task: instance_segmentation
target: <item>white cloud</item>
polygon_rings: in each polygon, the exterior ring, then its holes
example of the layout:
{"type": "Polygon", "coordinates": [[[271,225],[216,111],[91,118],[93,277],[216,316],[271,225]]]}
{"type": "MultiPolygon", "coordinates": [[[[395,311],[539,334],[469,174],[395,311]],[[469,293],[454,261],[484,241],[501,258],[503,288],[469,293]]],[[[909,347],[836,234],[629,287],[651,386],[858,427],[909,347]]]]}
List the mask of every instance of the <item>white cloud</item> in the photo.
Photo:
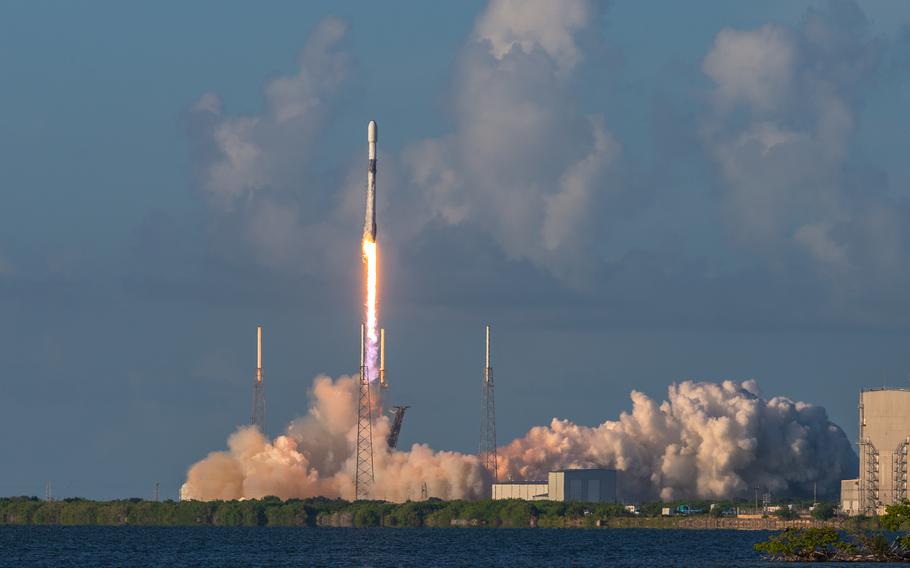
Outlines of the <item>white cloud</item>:
{"type": "Polygon", "coordinates": [[[798,229],[794,236],[795,241],[801,246],[805,248],[811,255],[819,261],[837,267],[844,267],[848,264],[847,253],[845,248],[832,240],[829,235],[829,229],[821,225],[806,225],[798,229]]]}
{"type": "Polygon", "coordinates": [[[477,23],[475,32],[478,39],[489,41],[492,55],[501,60],[514,49],[520,49],[528,55],[535,49],[542,49],[564,70],[570,70],[582,59],[574,34],[590,25],[594,10],[588,0],[565,0],[557,2],[546,0],[492,0],[477,23]]]}
{"type": "MultiPolygon", "coordinates": [[[[350,76],[350,56],[338,47],[345,34],[346,25],[339,20],[329,19],[320,23],[309,36],[293,73],[273,79],[263,88],[264,108],[259,114],[234,116],[226,114],[220,97],[214,93],[204,93],[192,108],[196,139],[199,184],[213,206],[213,236],[228,255],[235,256],[241,251],[259,264],[289,272],[324,270],[329,246],[319,238],[325,224],[332,222],[332,211],[327,211],[322,194],[326,188],[320,178],[321,166],[315,156],[336,98],[350,76]]],[[[339,241],[329,237],[324,239],[328,243],[339,241]]]]}
{"type": "MultiPolygon", "coordinates": [[[[862,258],[870,256],[864,226],[856,221],[861,210],[887,197],[870,191],[857,200],[857,194],[850,189],[844,172],[850,167],[850,149],[857,119],[856,89],[874,72],[879,44],[866,34],[860,17],[841,18],[843,9],[831,4],[826,11],[811,11],[799,29],[769,25],[753,30],[724,30],[719,33],[710,52],[704,57],[703,70],[714,81],[711,112],[703,119],[702,132],[708,151],[719,167],[731,229],[740,241],[776,256],[797,252],[808,255],[820,268],[862,266],[862,258]],[[831,236],[836,229],[838,239],[831,236]]],[[[880,242],[873,247],[895,247],[894,242],[880,242]]]]}
{"type": "Polygon", "coordinates": [[[410,180],[428,200],[425,220],[438,219],[451,224],[467,222],[482,225],[510,258],[527,260],[572,284],[582,284],[584,269],[600,264],[595,250],[599,232],[590,225],[611,182],[610,167],[621,147],[604,127],[602,116],[585,116],[576,107],[569,79],[581,57],[576,37],[591,27],[595,11],[588,2],[532,3],[495,0],[478,20],[475,38],[466,45],[461,56],[455,83],[455,130],[445,137],[423,141],[410,147],[404,154],[410,180]]]}
{"type": "MultiPolygon", "coordinates": [[[[581,268],[599,264],[592,251],[599,234],[590,222],[609,183],[609,171],[620,148],[598,116],[587,116],[577,110],[569,78],[582,58],[577,39],[592,26],[596,11],[590,2],[578,0],[557,3],[493,0],[477,21],[476,29],[461,51],[453,83],[454,130],[447,135],[410,144],[398,155],[381,150],[379,182],[380,213],[389,207],[396,212],[396,223],[379,225],[386,241],[414,239],[432,223],[480,226],[509,258],[525,259],[567,281],[578,280],[581,268]],[[388,193],[381,187],[396,187],[388,193]]],[[[364,179],[360,160],[340,189],[322,187],[315,190],[306,183],[314,176],[313,158],[334,100],[349,74],[349,56],[336,48],[345,31],[342,23],[332,20],[322,23],[308,40],[295,73],[272,80],[264,89],[265,110],[253,116],[225,116],[220,98],[209,92],[195,104],[195,115],[202,124],[201,185],[212,201],[224,230],[240,236],[260,261],[274,267],[323,265],[331,259],[316,243],[346,242],[338,235],[361,214],[364,179]],[[333,203],[326,203],[325,192],[334,189],[333,203]],[[322,263],[307,262],[314,253],[322,263]]]]}
{"type": "Polygon", "coordinates": [[[892,321],[894,314],[882,308],[885,296],[898,301],[910,277],[907,267],[908,228],[905,208],[888,186],[887,177],[868,162],[876,158],[856,149],[864,93],[882,78],[880,62],[889,58],[890,41],[871,35],[858,4],[844,0],[809,9],[798,28],[769,25],[753,30],[723,30],[704,59],[703,70],[713,82],[709,108],[701,120],[701,136],[708,153],[716,164],[721,198],[729,229],[738,244],[757,254],[758,260],[787,279],[815,278],[827,314],[841,314],[856,322],[892,321]]]}
{"type": "Polygon", "coordinates": [[[253,116],[224,116],[220,99],[215,93],[206,93],[194,104],[194,111],[211,121],[210,130],[204,133],[211,150],[201,172],[203,187],[219,207],[231,210],[239,201],[265,189],[286,190],[298,182],[309,151],[316,143],[332,99],[348,76],[349,57],[336,49],[345,32],[345,23],[331,18],[322,22],[311,34],[300,56],[296,74],[275,78],[264,89],[265,108],[263,113],[253,116]]]}
{"type": "Polygon", "coordinates": [[[766,25],[756,30],[743,31],[724,29],[716,36],[713,48],[704,59],[702,69],[716,84],[714,96],[718,104],[726,107],[744,103],[762,110],[774,109],[790,95],[797,61],[797,49],[796,42],[789,30],[774,25],[766,25]]]}

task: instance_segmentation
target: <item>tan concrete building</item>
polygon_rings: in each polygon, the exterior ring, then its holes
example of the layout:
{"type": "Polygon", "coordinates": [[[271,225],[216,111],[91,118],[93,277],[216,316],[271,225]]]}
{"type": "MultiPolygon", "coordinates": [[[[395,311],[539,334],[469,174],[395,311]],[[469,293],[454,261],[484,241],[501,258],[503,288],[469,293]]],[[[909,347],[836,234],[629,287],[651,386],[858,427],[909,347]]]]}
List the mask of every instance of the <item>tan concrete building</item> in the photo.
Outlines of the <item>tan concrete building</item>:
{"type": "Polygon", "coordinates": [[[841,487],[841,510],[849,515],[882,513],[887,505],[907,499],[908,495],[907,475],[908,451],[910,444],[910,389],[886,389],[861,391],[859,408],[860,422],[858,443],[860,463],[859,479],[843,480],[841,487]]]}

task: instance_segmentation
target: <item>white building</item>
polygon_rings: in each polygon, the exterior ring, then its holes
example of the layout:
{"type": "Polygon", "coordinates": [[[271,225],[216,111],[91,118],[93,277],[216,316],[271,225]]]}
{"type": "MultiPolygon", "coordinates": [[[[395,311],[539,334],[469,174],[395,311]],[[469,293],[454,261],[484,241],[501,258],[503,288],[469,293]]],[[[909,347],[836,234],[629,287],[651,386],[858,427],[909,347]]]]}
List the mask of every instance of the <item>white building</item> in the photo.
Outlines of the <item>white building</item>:
{"type": "Polygon", "coordinates": [[[506,499],[513,498],[529,500],[571,501],[594,502],[617,502],[616,489],[617,471],[610,469],[569,469],[549,472],[547,481],[493,483],[492,489],[492,499],[506,499]]]}

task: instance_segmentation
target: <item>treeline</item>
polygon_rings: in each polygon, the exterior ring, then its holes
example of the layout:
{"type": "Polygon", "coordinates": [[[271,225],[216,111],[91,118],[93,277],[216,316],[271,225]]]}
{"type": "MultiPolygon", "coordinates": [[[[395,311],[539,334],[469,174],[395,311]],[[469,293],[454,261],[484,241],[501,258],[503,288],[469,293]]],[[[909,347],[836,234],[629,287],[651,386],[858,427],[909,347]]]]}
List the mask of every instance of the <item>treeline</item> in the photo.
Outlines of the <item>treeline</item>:
{"type": "MultiPolygon", "coordinates": [[[[662,507],[675,508],[684,503],[645,503],[637,514],[630,512],[621,504],[511,500],[449,501],[434,499],[397,504],[380,501],[354,501],[320,498],[282,500],[276,497],[238,501],[149,501],[136,498],[111,501],[94,501],[76,498],[47,502],[34,497],[0,498],[0,524],[39,525],[155,525],[272,526],[439,527],[462,526],[515,527],[570,527],[623,526],[628,518],[650,519],[649,526],[675,526],[676,519],[660,518],[662,507]]],[[[739,503],[717,503],[712,510],[708,502],[685,503],[705,515],[718,515],[733,508],[739,503]]]]}
{"type": "Polygon", "coordinates": [[[475,526],[510,527],[546,526],[595,526],[598,520],[631,515],[621,505],[598,503],[530,502],[518,500],[494,501],[444,501],[435,499],[397,504],[378,501],[349,501],[322,498],[282,500],[276,497],[239,501],[150,501],[139,499],[96,501],[74,498],[48,502],[32,497],[0,498],[0,524],[37,525],[135,525],[294,526],[421,527],[475,526]]]}

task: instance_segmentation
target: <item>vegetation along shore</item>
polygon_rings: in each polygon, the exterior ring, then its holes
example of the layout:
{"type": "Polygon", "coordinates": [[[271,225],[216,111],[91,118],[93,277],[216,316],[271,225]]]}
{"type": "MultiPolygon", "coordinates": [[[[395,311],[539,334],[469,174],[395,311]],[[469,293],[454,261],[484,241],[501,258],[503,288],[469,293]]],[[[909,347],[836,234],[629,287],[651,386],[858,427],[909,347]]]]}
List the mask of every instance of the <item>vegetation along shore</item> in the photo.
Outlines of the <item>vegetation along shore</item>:
{"type": "Polygon", "coordinates": [[[513,500],[449,501],[434,499],[396,504],[380,501],[350,501],[320,498],[282,500],[277,497],[237,501],[153,501],[138,499],[99,501],[74,498],[46,502],[33,497],[0,498],[0,524],[83,525],[168,525],[347,527],[461,527],[669,528],[771,530],[788,528],[831,527],[841,528],[845,522],[831,517],[831,507],[816,507],[815,516],[790,514],[753,515],[730,515],[737,503],[716,504],[713,510],[706,504],[691,506],[692,513],[667,516],[661,512],[685,507],[678,503],[648,503],[632,510],[620,504],[513,500]]]}

